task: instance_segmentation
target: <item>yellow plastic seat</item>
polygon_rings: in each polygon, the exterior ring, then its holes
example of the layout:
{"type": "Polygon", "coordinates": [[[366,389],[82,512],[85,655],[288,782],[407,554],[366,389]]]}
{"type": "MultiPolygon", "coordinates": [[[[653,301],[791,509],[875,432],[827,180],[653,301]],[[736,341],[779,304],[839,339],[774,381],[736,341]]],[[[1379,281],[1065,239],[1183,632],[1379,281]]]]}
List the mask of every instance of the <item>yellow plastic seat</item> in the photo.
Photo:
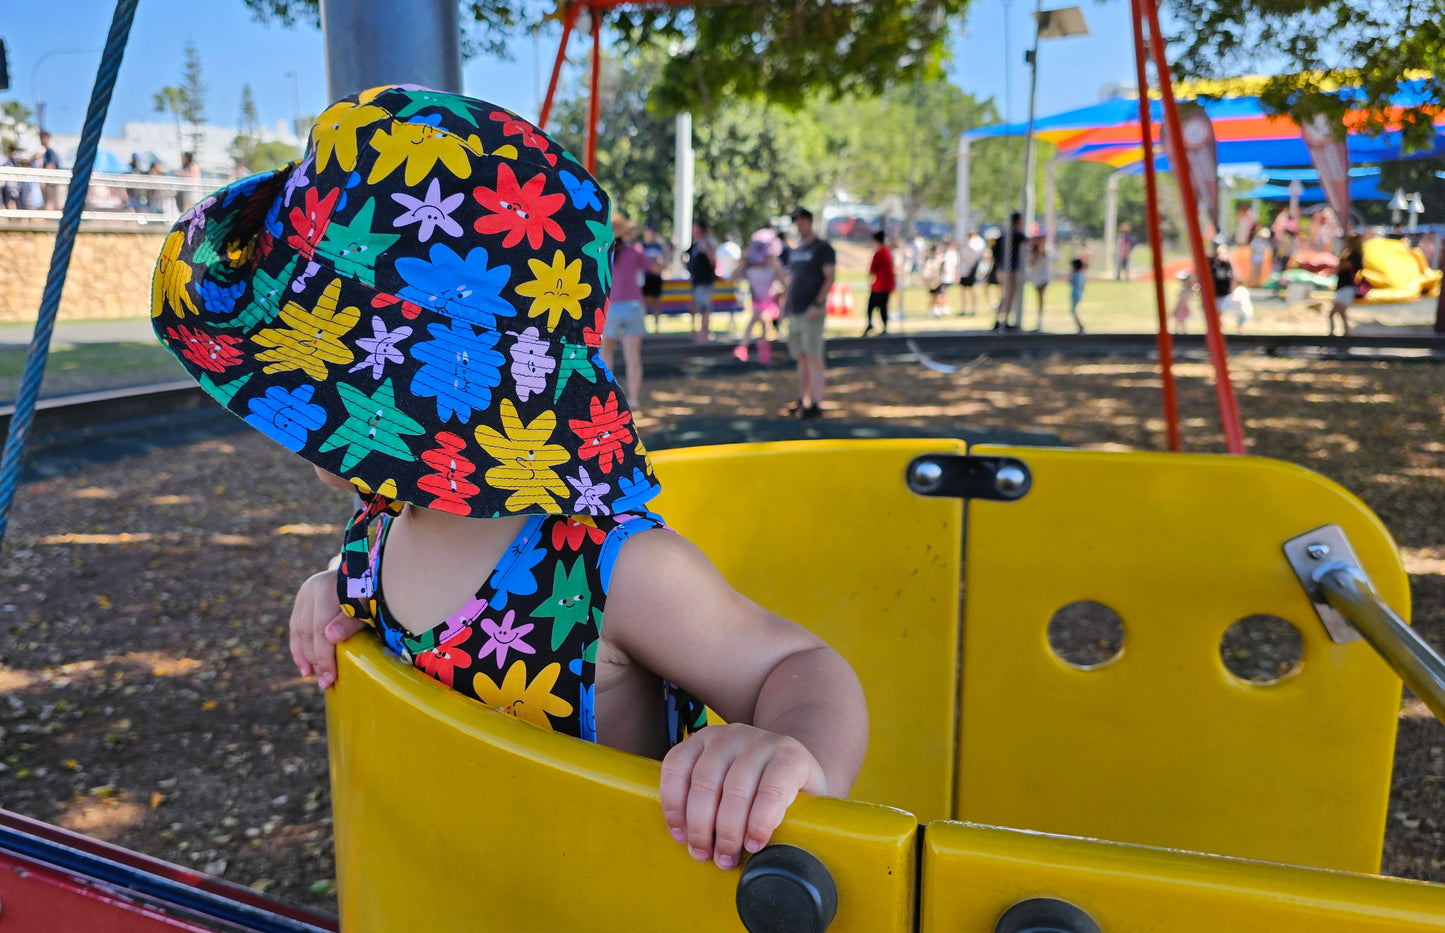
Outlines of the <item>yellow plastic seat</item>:
{"type": "MultiPolygon", "coordinates": [[[[1445,888],[1368,876],[1378,865],[1400,683],[1364,642],[1330,643],[1280,550],[1283,541],[1330,522],[1343,526],[1378,590],[1402,615],[1408,610],[1405,578],[1387,532],[1349,493],[1301,469],[1257,459],[995,448],[973,453],[1018,457],[1032,470],[1032,489],[1014,503],[928,498],[908,491],[904,472],[918,453],[963,453],[957,441],[798,442],[662,452],[655,460],[666,492],[655,508],[703,549],[741,592],[820,633],[857,668],[871,706],[871,748],[852,801],[801,798],[775,836],[822,858],[840,888],[835,931],[988,931],[1008,905],[1032,896],[1059,896],[1084,906],[1107,931],[1412,930],[1445,924],[1445,888]],[[1223,670],[1218,639],[1233,621],[1260,612],[1288,619],[1302,634],[1302,670],[1271,686],[1246,685],[1223,670]],[[1053,654],[1045,634],[1054,611],[1081,598],[1109,604],[1125,623],[1123,655],[1096,670],[1073,669],[1053,654]]],[[[390,658],[369,638],[343,645],[340,683],[328,702],[341,917],[347,931],[437,930],[739,931],[733,899],[738,874],[695,863],[665,832],[657,799],[658,763],[540,731],[459,696],[390,658]]]]}

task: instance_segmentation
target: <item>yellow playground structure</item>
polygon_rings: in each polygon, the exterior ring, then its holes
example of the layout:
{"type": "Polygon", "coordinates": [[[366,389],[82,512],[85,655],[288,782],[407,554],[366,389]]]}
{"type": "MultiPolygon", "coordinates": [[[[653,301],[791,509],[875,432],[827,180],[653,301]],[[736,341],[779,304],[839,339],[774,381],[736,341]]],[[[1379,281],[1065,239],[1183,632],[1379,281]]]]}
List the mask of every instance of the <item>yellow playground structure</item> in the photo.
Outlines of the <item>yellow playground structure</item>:
{"type": "Polygon", "coordinates": [[[849,933],[1137,933],[1424,930],[1445,928],[1445,886],[1378,876],[1401,684],[1382,653],[1426,696],[1441,680],[1437,657],[1411,654],[1406,579],[1390,535],[1362,504],[1334,484],[1295,466],[1256,458],[977,447],[954,440],[796,441],[669,451],[655,458],[666,491],[656,509],[701,546],[741,592],[817,631],[853,663],[867,692],[873,726],[868,760],[851,799],[800,798],[770,846],[735,873],[695,862],[667,836],[657,798],[659,763],[545,732],[451,692],[360,638],[344,643],[340,683],[328,705],[342,929],[350,931],[803,931],[849,933]],[[1236,621],[1262,614],[1287,621],[1298,633],[1303,652],[1297,667],[1265,684],[1236,678],[1221,661],[1221,638],[1236,621]],[[1102,663],[1069,663],[1052,648],[1050,629],[1082,601],[1110,607],[1122,623],[1122,647],[1102,663]]]}

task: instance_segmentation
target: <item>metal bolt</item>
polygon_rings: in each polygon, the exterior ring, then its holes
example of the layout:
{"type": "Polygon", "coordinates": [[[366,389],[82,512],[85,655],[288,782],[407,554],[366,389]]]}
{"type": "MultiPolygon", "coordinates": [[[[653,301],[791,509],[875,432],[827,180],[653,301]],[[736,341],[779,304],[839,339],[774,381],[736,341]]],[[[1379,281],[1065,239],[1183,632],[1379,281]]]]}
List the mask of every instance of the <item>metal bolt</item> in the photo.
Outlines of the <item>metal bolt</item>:
{"type": "Polygon", "coordinates": [[[1020,494],[1028,483],[1028,475],[1022,468],[1012,465],[1006,465],[999,469],[995,476],[995,488],[1001,493],[1007,496],[1012,496],[1020,494]]]}
{"type": "Polygon", "coordinates": [[[943,477],[943,470],[941,465],[935,461],[923,460],[914,464],[911,472],[910,483],[915,491],[926,493],[934,491],[941,485],[943,477]]]}
{"type": "Polygon", "coordinates": [[[1331,551],[1328,545],[1321,543],[1314,543],[1309,545],[1305,548],[1305,552],[1312,560],[1319,561],[1324,559],[1330,555],[1331,551]]]}

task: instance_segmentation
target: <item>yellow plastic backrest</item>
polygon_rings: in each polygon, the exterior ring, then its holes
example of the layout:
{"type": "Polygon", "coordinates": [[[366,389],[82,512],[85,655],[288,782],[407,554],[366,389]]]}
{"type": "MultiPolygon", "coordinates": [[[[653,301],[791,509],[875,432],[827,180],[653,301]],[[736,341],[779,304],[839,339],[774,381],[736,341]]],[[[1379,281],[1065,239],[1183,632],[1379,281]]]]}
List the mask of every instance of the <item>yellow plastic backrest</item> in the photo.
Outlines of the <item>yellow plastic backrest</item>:
{"type": "Polygon", "coordinates": [[[863,683],[872,724],[868,757],[851,797],[906,809],[923,821],[951,815],[957,698],[959,575],[962,541],[962,502],[917,496],[906,489],[905,470],[912,457],[925,452],[963,453],[959,440],[812,441],[669,450],[653,455],[664,492],[654,505],[672,526],[700,547],[738,590],[756,602],[814,631],[850,661],[863,683]]]}
{"type": "MultiPolygon", "coordinates": [[[[743,931],[734,900],[739,873],[695,862],[666,832],[657,796],[659,763],[538,729],[455,693],[387,655],[374,638],[356,637],[340,646],[338,684],[327,703],[341,929],[354,933],[501,931],[505,933],[743,931]]],[[[900,933],[913,928],[917,824],[912,815],[864,803],[804,797],[796,802],[772,841],[800,846],[821,858],[839,887],[836,933],[900,933]]]]}
{"type": "Polygon", "coordinates": [[[1064,900],[1084,910],[1105,933],[1279,933],[1286,930],[1313,933],[1396,933],[1440,929],[1445,923],[1445,886],[1395,879],[1224,858],[953,823],[928,825],[923,844],[921,933],[991,932],[1003,912],[1026,898],[1049,897],[1064,900]]]}
{"type": "Polygon", "coordinates": [[[1409,614],[1407,582],[1389,534],[1365,507],[1341,488],[1303,469],[1263,459],[1167,454],[1125,454],[1035,449],[976,448],[973,453],[1017,456],[1032,469],[1033,488],[1017,502],[973,502],[968,515],[963,694],[957,818],[973,822],[1371,873],[1379,868],[1401,684],[1362,640],[1339,646],[1330,641],[1281,551],[1282,542],[1328,523],[1341,524],[1381,595],[1399,614],[1409,614]],[[1303,638],[1303,663],[1298,673],[1268,686],[1250,685],[1227,672],[1220,658],[1220,638],[1232,623],[1251,614],[1270,614],[1291,621],[1303,638]],[[1070,667],[1051,652],[1046,629],[1055,611],[1076,600],[1094,600],[1115,609],[1125,626],[1123,654],[1093,671],[1070,667]]]}

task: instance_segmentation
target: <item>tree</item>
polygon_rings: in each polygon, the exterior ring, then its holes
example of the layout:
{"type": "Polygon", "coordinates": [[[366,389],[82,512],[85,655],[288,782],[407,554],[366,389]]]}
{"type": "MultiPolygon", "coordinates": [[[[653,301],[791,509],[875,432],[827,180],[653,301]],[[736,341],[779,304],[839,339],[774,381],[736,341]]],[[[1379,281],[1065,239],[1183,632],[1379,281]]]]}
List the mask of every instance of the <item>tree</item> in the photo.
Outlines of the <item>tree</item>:
{"type": "MultiPolygon", "coordinates": [[[[708,118],[695,122],[695,216],[706,218],[717,231],[747,234],[801,202],[816,201],[832,181],[837,165],[830,157],[829,132],[807,111],[792,112],[759,100],[731,101],[708,118]]],[[[604,61],[600,83],[597,176],[613,197],[614,210],[639,222],[669,217],[672,209],[675,136],[675,121],[649,102],[669,60],[664,49],[650,45],[627,55],[625,67],[608,55],[604,61]]],[[[558,102],[553,130],[560,142],[579,157],[585,150],[587,103],[585,85],[567,89],[558,102]]],[[[673,231],[673,240],[685,240],[690,231],[673,231]]]]}
{"type": "Polygon", "coordinates": [[[242,88],[239,113],[238,130],[239,135],[251,140],[257,139],[259,135],[259,114],[250,83],[244,83],[242,88]]]}
{"type": "Polygon", "coordinates": [[[187,109],[184,102],[185,90],[181,87],[173,85],[167,85],[153,95],[153,110],[158,113],[169,113],[173,116],[175,123],[178,149],[185,149],[181,129],[182,115],[187,109]]]}
{"type": "Polygon", "coordinates": [[[0,149],[8,150],[10,146],[18,144],[21,134],[34,130],[34,118],[29,108],[20,101],[11,99],[0,103],[0,149]]]}
{"type": "MultiPolygon", "coordinates": [[[[890,195],[901,196],[907,212],[907,192],[912,191],[912,214],[922,210],[951,210],[956,191],[958,138],[963,131],[999,121],[998,112],[991,100],[980,101],[939,76],[929,80],[900,84],[882,95],[847,98],[817,105],[822,120],[843,143],[835,150],[840,161],[839,186],[875,205],[890,195]]],[[[1022,177],[1016,172],[1012,186],[1007,179],[1011,162],[1020,146],[1005,139],[976,141],[971,148],[971,215],[984,222],[1003,223],[1017,198],[1017,183],[1022,177]]]]}
{"type": "MultiPolygon", "coordinates": [[[[641,224],[669,217],[672,209],[673,165],[675,137],[674,120],[648,107],[648,94],[660,75],[665,55],[659,50],[644,50],[630,58],[624,69],[612,55],[605,56],[599,86],[599,132],[607,144],[597,147],[597,176],[612,196],[614,211],[641,224]]],[[[586,86],[570,87],[558,100],[551,132],[580,159],[585,150],[588,107],[586,86]]]]}
{"type": "Polygon", "coordinates": [[[183,92],[179,115],[191,126],[191,150],[196,151],[200,149],[204,134],[205,112],[207,89],[202,77],[201,63],[195,46],[188,42],[184,51],[185,58],[181,88],[183,92]]]}
{"type": "MultiPolygon", "coordinates": [[[[968,0],[901,0],[841,3],[836,0],[796,0],[788,5],[760,0],[677,7],[665,6],[609,14],[608,23],[620,32],[620,51],[625,56],[659,44],[671,50],[652,99],[666,113],[686,108],[711,113],[735,98],[761,96],[773,103],[797,108],[815,90],[838,94],[879,92],[941,54],[950,21],[957,21],[968,0]]],[[[524,33],[536,33],[557,7],[551,0],[461,0],[462,17],[475,25],[466,33],[468,49],[508,57],[507,43],[524,33]]],[[[243,0],[256,18],[286,25],[319,23],[319,0],[243,0]]]]}
{"type": "Polygon", "coordinates": [[[1358,127],[1379,130],[1398,117],[1407,147],[1426,148],[1434,139],[1433,114],[1445,98],[1445,0],[1407,0],[1398,4],[1370,0],[1169,0],[1173,21],[1181,25],[1169,39],[1176,54],[1175,65],[1184,77],[1214,78],[1247,73],[1259,67],[1274,75],[1257,86],[1264,107],[1306,121],[1318,113],[1337,121],[1353,108],[1358,127]],[[1418,82],[1417,104],[1395,112],[1391,101],[1407,82],[1418,82]]]}

